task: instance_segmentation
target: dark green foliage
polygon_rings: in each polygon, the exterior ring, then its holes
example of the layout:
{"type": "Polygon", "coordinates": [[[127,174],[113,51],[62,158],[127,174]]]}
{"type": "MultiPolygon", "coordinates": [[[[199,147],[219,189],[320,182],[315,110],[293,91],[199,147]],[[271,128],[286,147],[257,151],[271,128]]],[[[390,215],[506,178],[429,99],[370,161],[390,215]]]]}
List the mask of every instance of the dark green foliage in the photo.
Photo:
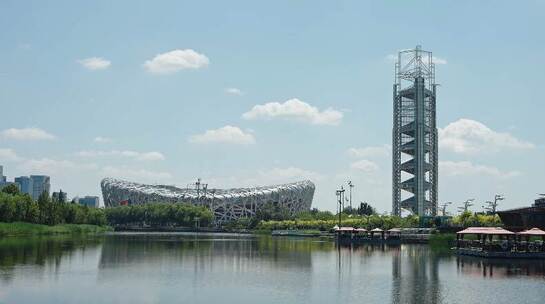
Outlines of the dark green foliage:
{"type": "Polygon", "coordinates": [[[15,195],[20,194],[20,192],[18,188],[15,184],[10,184],[2,188],[1,192],[8,194],[15,195]]]}
{"type": "Polygon", "coordinates": [[[255,217],[259,220],[284,220],[291,219],[290,212],[289,210],[283,207],[277,203],[267,202],[256,211],[256,215],[255,217]]]}
{"type": "Polygon", "coordinates": [[[109,208],[105,210],[108,223],[112,225],[148,225],[154,227],[178,226],[191,227],[198,225],[202,227],[206,227],[212,225],[213,216],[212,212],[205,207],[181,203],[171,204],[173,203],[155,203],[151,204],[124,206],[109,208]]]}
{"type": "Polygon", "coordinates": [[[249,229],[255,229],[260,222],[256,217],[245,217],[234,220],[224,224],[222,227],[228,231],[237,231],[249,229]]]}
{"type": "Polygon", "coordinates": [[[374,208],[372,206],[365,202],[361,202],[359,207],[356,211],[357,214],[360,215],[371,215],[376,214],[376,212],[374,208]]]}
{"type": "Polygon", "coordinates": [[[39,224],[54,225],[66,223],[69,224],[83,224],[106,225],[106,217],[103,209],[91,208],[75,204],[67,204],[52,200],[46,192],[42,193],[36,203],[29,195],[20,193],[10,194],[4,192],[0,192],[0,222],[25,222],[39,224]]]}
{"type": "Polygon", "coordinates": [[[328,211],[321,211],[316,208],[314,208],[309,211],[305,211],[298,214],[296,217],[299,220],[328,220],[335,219],[336,217],[332,212],[328,211]]]}

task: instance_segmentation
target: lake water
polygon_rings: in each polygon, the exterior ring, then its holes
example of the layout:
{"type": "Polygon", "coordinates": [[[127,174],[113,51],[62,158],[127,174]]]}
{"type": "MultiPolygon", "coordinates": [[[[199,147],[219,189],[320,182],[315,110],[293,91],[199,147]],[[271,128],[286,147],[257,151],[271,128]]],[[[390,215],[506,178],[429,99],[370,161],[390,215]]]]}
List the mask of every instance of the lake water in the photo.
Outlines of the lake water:
{"type": "Polygon", "coordinates": [[[140,234],[129,233],[83,238],[52,237],[42,238],[0,238],[0,303],[260,303],[504,303],[545,303],[545,261],[503,261],[461,257],[434,251],[424,245],[338,247],[332,242],[315,239],[258,237],[224,234],[140,234]]]}

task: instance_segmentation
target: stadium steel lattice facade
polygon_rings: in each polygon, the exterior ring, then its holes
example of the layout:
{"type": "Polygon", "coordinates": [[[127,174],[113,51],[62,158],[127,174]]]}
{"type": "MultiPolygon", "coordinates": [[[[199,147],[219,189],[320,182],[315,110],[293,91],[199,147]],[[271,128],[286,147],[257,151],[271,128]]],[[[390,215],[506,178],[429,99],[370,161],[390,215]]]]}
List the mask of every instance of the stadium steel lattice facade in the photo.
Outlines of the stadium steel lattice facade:
{"type": "Polygon", "coordinates": [[[392,181],[393,192],[392,213],[396,215],[401,215],[401,208],[407,209],[420,216],[425,215],[436,215],[437,211],[438,191],[438,136],[436,124],[436,96],[435,69],[431,52],[423,51],[419,45],[415,49],[399,51],[395,68],[395,83],[393,87],[393,161],[392,168],[393,172],[392,181]]]}
{"type": "Polygon", "coordinates": [[[132,205],[163,202],[168,203],[188,203],[206,206],[213,212],[216,223],[221,223],[241,218],[254,216],[263,205],[270,203],[283,207],[293,215],[299,212],[310,210],[315,189],[315,185],[310,181],[303,181],[294,183],[271,186],[247,188],[223,189],[199,189],[181,188],[165,185],[147,185],[110,178],[104,178],[101,183],[104,203],[106,207],[113,207],[118,206],[124,202],[132,205]]]}

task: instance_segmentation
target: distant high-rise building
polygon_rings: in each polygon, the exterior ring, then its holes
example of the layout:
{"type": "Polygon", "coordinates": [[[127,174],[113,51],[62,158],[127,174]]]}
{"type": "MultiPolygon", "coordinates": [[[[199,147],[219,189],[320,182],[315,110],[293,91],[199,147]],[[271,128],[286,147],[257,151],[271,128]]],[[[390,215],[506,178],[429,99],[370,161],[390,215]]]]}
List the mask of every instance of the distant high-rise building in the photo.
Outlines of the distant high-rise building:
{"type": "Polygon", "coordinates": [[[63,203],[67,202],[67,193],[62,191],[62,190],[57,191],[59,192],[53,192],[52,194],[52,198],[53,200],[58,202],[63,203]]]}
{"type": "Polygon", "coordinates": [[[99,197],[97,196],[86,196],[82,198],[78,198],[77,201],[79,204],[87,206],[91,208],[98,208],[99,206],[99,197]]]}
{"type": "Polygon", "coordinates": [[[32,180],[30,177],[26,176],[22,176],[20,177],[16,177],[14,180],[15,182],[18,186],[20,191],[23,193],[29,194],[32,198],[33,194],[33,185],[32,180]]]}
{"type": "Polygon", "coordinates": [[[392,177],[393,195],[393,214],[400,216],[402,208],[409,210],[414,214],[421,216],[428,215],[436,215],[438,198],[438,132],[436,124],[436,96],[435,69],[431,52],[422,50],[419,45],[415,49],[400,51],[395,66],[395,83],[393,87],[393,141],[392,145],[393,153],[392,177]]]}
{"type": "Polygon", "coordinates": [[[31,175],[30,178],[32,181],[32,185],[33,189],[32,194],[32,199],[37,200],[41,194],[45,191],[49,194],[50,192],[50,178],[49,176],[41,175],[31,175]]]}
{"type": "Polygon", "coordinates": [[[7,182],[7,177],[3,175],[3,167],[4,166],[0,165],[0,186],[1,186],[7,182]]]}

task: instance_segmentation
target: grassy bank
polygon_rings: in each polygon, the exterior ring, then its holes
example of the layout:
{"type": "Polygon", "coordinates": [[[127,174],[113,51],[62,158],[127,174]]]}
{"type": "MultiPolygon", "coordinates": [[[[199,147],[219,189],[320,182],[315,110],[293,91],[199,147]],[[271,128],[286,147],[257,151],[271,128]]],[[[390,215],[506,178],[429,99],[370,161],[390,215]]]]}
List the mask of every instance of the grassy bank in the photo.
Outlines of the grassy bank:
{"type": "Polygon", "coordinates": [[[108,231],[112,231],[112,228],[108,226],[100,226],[84,224],[63,224],[51,226],[45,225],[22,222],[18,222],[6,223],[0,222],[0,236],[21,236],[44,235],[69,234],[91,234],[102,233],[108,231]]]}
{"type": "Polygon", "coordinates": [[[429,245],[433,248],[449,249],[455,245],[456,235],[457,234],[451,233],[439,233],[437,234],[432,234],[430,237],[429,241],[429,245]]]}

